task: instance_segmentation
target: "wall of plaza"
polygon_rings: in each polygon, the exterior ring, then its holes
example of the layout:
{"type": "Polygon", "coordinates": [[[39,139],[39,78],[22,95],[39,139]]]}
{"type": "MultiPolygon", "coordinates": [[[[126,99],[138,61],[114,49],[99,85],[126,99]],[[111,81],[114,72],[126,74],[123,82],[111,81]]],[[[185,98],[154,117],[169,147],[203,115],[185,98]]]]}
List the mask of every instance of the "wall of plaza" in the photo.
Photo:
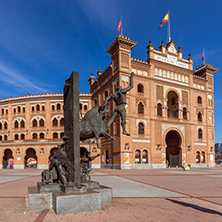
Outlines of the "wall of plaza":
{"type": "MultiPolygon", "coordinates": [[[[0,160],[1,158],[0,168],[12,167],[16,169],[23,169],[26,167],[48,168],[49,157],[57,147],[58,145],[62,143],[62,137],[64,134],[64,125],[63,102],[63,93],[52,94],[48,93],[47,94],[35,95],[29,95],[18,97],[11,97],[0,100],[0,160]]],[[[91,101],[90,99],[91,95],[83,93],[84,94],[80,94],[80,108],[81,106],[83,116],[91,107],[91,101]]],[[[90,149],[91,144],[86,143],[81,143],[81,154],[90,149]]],[[[99,158],[93,161],[94,167],[100,167],[100,161],[99,158]]],[[[98,152],[97,147],[92,145],[92,154],[98,152]]]]}
{"type": "MultiPolygon", "coordinates": [[[[134,168],[140,169],[173,167],[180,166],[185,163],[198,167],[215,166],[214,139],[214,73],[218,70],[207,62],[193,71],[193,60],[190,56],[185,59],[180,48],[172,41],[164,45],[164,41],[157,50],[151,41],[147,47],[147,61],[132,58],[131,53],[132,48],[137,44],[128,37],[119,35],[113,42],[107,51],[111,56],[111,63],[103,72],[99,69],[95,78],[92,73],[88,80],[90,87],[90,94],[80,94],[80,104],[82,116],[95,105],[102,105],[106,97],[115,92],[117,86],[127,87],[130,82],[130,74],[134,71],[134,87],[126,94],[126,129],[130,136],[122,135],[121,119],[118,115],[108,131],[116,140],[101,138],[101,150],[97,149],[96,144],[80,143],[81,155],[86,150],[91,151],[92,157],[100,152],[101,156],[94,160],[92,166],[97,167],[124,169],[134,168]]],[[[1,169],[8,162],[13,162],[14,168],[24,168],[30,158],[36,159],[38,168],[46,168],[48,164],[48,159],[55,147],[62,142],[61,138],[64,132],[63,105],[63,94],[47,94],[41,95],[29,95],[20,97],[8,98],[0,100],[0,149],[1,169]]],[[[112,99],[108,104],[110,112],[108,118],[114,113],[115,103],[112,99]]]]}
{"type": "MultiPolygon", "coordinates": [[[[215,166],[214,139],[214,88],[213,84],[214,74],[218,69],[214,68],[211,64],[206,63],[199,67],[194,72],[193,67],[193,60],[190,54],[187,59],[183,57],[183,53],[180,47],[177,47],[174,41],[169,42],[165,46],[163,41],[158,50],[150,42],[147,48],[147,61],[132,58],[131,53],[132,48],[136,45],[136,42],[131,41],[129,37],[119,35],[113,42],[107,51],[111,56],[111,63],[103,73],[99,69],[97,78],[92,76],[88,80],[90,84],[90,90],[93,105],[97,104],[101,105],[106,97],[115,91],[117,86],[127,87],[129,85],[131,72],[135,72],[134,81],[134,87],[127,95],[127,103],[128,107],[126,110],[127,116],[126,127],[131,136],[122,135],[121,122],[120,117],[116,119],[109,131],[117,140],[102,140],[101,160],[102,167],[125,168],[161,168],[167,165],[174,166],[180,166],[184,163],[188,163],[198,167],[215,166]]],[[[108,105],[109,109],[113,112],[116,103],[112,100],[108,105]]]]}

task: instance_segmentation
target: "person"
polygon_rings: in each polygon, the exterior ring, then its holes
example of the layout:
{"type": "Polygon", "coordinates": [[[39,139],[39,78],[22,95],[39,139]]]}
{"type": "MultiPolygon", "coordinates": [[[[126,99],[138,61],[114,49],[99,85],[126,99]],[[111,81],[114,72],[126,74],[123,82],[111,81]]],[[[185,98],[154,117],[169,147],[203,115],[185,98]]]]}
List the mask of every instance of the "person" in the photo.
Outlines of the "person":
{"type": "Polygon", "coordinates": [[[117,87],[115,92],[110,95],[111,96],[106,97],[105,102],[104,100],[104,105],[107,105],[108,101],[112,99],[114,99],[116,106],[114,110],[114,112],[112,116],[107,124],[106,128],[109,129],[110,126],[117,116],[119,113],[121,117],[121,123],[124,135],[130,136],[131,135],[127,132],[125,127],[126,123],[126,106],[127,108],[126,99],[126,93],[132,89],[134,84],[133,83],[133,78],[134,74],[132,71],[130,78],[130,84],[128,87],[124,88],[123,88],[120,86],[117,87]]]}

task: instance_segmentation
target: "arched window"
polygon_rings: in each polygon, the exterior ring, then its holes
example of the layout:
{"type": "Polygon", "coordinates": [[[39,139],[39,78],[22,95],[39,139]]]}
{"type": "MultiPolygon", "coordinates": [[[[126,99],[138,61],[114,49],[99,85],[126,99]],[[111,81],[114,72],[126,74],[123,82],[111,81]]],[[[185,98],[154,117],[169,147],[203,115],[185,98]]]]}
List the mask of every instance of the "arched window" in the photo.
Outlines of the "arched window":
{"type": "Polygon", "coordinates": [[[196,163],[200,163],[200,152],[198,150],[196,153],[196,163]]]}
{"type": "Polygon", "coordinates": [[[138,134],[143,135],[144,135],[144,124],[143,123],[139,123],[138,126],[138,134]]]}
{"type": "Polygon", "coordinates": [[[64,118],[61,118],[60,121],[60,126],[64,126],[64,118]]]}
{"type": "Polygon", "coordinates": [[[202,129],[198,129],[198,139],[202,139],[203,137],[202,133],[202,129]]]}
{"type": "Polygon", "coordinates": [[[53,126],[58,126],[58,121],[55,117],[53,120],[53,126]]]}
{"type": "Polygon", "coordinates": [[[64,132],[61,132],[60,134],[60,138],[62,138],[64,136],[64,132]]]}
{"type": "Polygon", "coordinates": [[[198,104],[202,104],[202,99],[199,95],[197,98],[197,102],[198,104]]]}
{"type": "Polygon", "coordinates": [[[2,136],[0,134],[0,141],[2,141],[2,136]]]}
{"type": "Polygon", "coordinates": [[[142,163],[148,163],[148,151],[147,150],[143,150],[142,153],[142,163]]]}
{"type": "Polygon", "coordinates": [[[79,109],[82,110],[82,104],[80,102],[79,107],[79,109]]]}
{"type": "Polygon", "coordinates": [[[141,162],[141,151],[137,149],[135,152],[135,162],[136,164],[140,164],[141,162]]]}
{"type": "Polygon", "coordinates": [[[25,112],[25,107],[23,107],[23,112],[25,112]]]}
{"type": "Polygon", "coordinates": [[[21,111],[21,107],[19,106],[17,108],[19,114],[21,111]]]}
{"type": "Polygon", "coordinates": [[[142,102],[141,101],[138,105],[138,113],[143,114],[144,114],[144,106],[142,102]]]}
{"type": "Polygon", "coordinates": [[[201,152],[200,161],[201,163],[205,163],[205,152],[203,151],[201,152]]]}
{"type": "Polygon", "coordinates": [[[108,96],[108,91],[106,89],[105,94],[105,100],[108,96]]]}
{"type": "Polygon", "coordinates": [[[52,105],[52,110],[55,110],[55,105],[52,105]]]}
{"type": "Polygon", "coordinates": [[[20,124],[21,128],[25,128],[25,121],[23,120],[21,120],[20,124]]]}
{"type": "Polygon", "coordinates": [[[58,133],[54,132],[53,134],[53,138],[58,138],[58,133]]]}
{"type": "Polygon", "coordinates": [[[20,138],[22,139],[20,140],[24,140],[25,138],[25,134],[21,134],[20,138]]]}
{"type": "Polygon", "coordinates": [[[33,113],[35,109],[33,105],[32,107],[32,111],[33,113]]]}
{"type": "Polygon", "coordinates": [[[17,134],[14,135],[14,140],[19,140],[19,135],[17,134]]]}
{"type": "Polygon", "coordinates": [[[45,111],[45,107],[46,106],[42,105],[42,111],[45,111]]]}
{"type": "Polygon", "coordinates": [[[37,139],[38,137],[37,133],[33,133],[32,137],[33,139],[37,139]]]}
{"type": "Polygon", "coordinates": [[[16,113],[16,108],[13,109],[14,113],[16,113]]]}
{"type": "Polygon", "coordinates": [[[44,133],[40,133],[40,139],[44,139],[45,138],[45,134],[44,133]]]}
{"type": "Polygon", "coordinates": [[[168,117],[173,118],[178,118],[178,111],[179,107],[178,102],[178,96],[174,91],[170,91],[167,96],[167,100],[168,112],[168,117]]]}
{"type": "Polygon", "coordinates": [[[137,89],[138,92],[140,93],[144,93],[144,88],[142,84],[138,84],[137,89]]]}
{"type": "Polygon", "coordinates": [[[200,112],[198,112],[198,121],[202,122],[202,113],[200,112]]]}
{"type": "Polygon", "coordinates": [[[84,105],[84,110],[87,110],[87,105],[84,105]]]}
{"type": "Polygon", "coordinates": [[[8,137],[7,135],[4,135],[4,140],[7,141],[8,137]]]}
{"type": "Polygon", "coordinates": [[[159,103],[157,105],[157,116],[162,116],[162,105],[163,104],[159,103]]]}
{"type": "Polygon", "coordinates": [[[61,106],[58,102],[57,106],[57,110],[60,110],[61,108],[61,106]]]}
{"type": "Polygon", "coordinates": [[[187,110],[185,106],[183,109],[183,119],[187,119],[187,110]]]}
{"type": "Polygon", "coordinates": [[[2,128],[2,123],[0,123],[0,131],[2,128]]]}
{"type": "Polygon", "coordinates": [[[35,127],[37,127],[37,120],[35,118],[32,122],[32,126],[35,127]]]}
{"type": "Polygon", "coordinates": [[[7,122],[5,122],[4,125],[4,129],[7,129],[7,122]]]}
{"type": "Polygon", "coordinates": [[[44,119],[41,118],[39,121],[39,125],[40,127],[44,127],[44,119]]]}
{"type": "Polygon", "coordinates": [[[2,107],[2,116],[4,113],[4,109],[2,107]]]}
{"type": "Polygon", "coordinates": [[[18,128],[18,122],[17,119],[14,123],[14,128],[18,128]]]}
{"type": "Polygon", "coordinates": [[[39,111],[40,111],[40,105],[38,103],[36,106],[36,110],[39,111]]]}

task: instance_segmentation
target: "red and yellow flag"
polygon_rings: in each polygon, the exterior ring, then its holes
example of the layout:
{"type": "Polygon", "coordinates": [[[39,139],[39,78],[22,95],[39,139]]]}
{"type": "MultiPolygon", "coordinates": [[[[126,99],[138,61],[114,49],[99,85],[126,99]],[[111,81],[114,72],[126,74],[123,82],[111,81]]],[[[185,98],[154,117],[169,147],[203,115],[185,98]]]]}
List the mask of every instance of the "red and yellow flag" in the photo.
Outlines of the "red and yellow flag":
{"type": "Polygon", "coordinates": [[[118,31],[119,32],[120,32],[122,25],[122,18],[121,18],[117,29],[118,31]]]}
{"type": "Polygon", "coordinates": [[[162,27],[163,23],[169,22],[169,11],[165,16],[160,24],[160,26],[158,30],[162,27]]]}

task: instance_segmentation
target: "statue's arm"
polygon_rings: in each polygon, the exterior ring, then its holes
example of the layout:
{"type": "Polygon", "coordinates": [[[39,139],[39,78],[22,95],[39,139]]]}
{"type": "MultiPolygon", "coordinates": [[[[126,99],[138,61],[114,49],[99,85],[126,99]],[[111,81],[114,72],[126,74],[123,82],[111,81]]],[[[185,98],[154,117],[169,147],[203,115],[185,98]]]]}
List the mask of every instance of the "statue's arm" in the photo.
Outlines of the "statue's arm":
{"type": "Polygon", "coordinates": [[[130,78],[130,85],[124,89],[123,90],[125,93],[129,91],[133,88],[134,84],[133,80],[134,74],[132,71],[130,78]]]}

